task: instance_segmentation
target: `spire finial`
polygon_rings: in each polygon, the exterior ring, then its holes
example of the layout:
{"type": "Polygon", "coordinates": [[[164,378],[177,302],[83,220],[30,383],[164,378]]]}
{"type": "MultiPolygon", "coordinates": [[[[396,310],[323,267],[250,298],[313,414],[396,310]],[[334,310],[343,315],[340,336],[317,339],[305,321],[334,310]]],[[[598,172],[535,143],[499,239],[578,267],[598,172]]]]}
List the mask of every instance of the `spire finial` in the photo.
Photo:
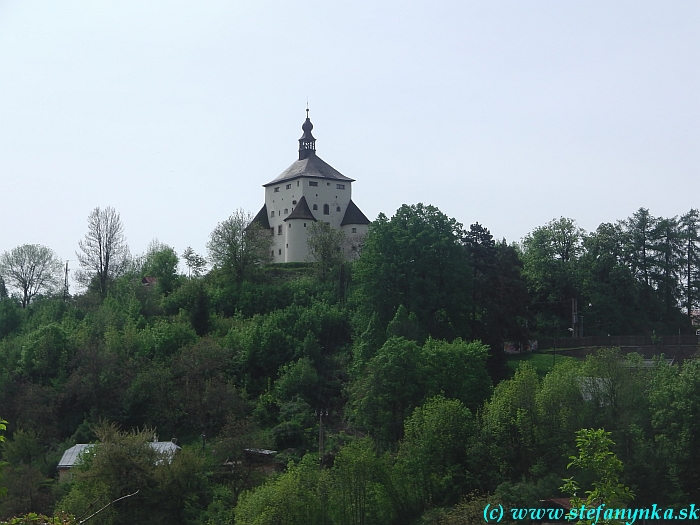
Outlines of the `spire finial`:
{"type": "Polygon", "coordinates": [[[299,160],[305,159],[310,155],[315,154],[315,139],[312,134],[313,125],[310,120],[309,115],[308,100],[307,98],[307,103],[306,114],[307,112],[306,121],[302,124],[302,129],[304,133],[299,140],[299,160]]]}

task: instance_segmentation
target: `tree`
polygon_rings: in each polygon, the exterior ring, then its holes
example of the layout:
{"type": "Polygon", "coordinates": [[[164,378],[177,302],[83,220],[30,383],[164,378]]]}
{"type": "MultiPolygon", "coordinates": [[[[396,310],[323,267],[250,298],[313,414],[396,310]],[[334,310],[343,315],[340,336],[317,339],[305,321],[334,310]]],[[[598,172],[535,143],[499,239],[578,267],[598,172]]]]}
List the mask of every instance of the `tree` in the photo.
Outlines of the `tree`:
{"type": "Polygon", "coordinates": [[[523,239],[523,251],[524,273],[528,281],[528,285],[538,313],[538,332],[553,335],[562,334],[571,324],[569,300],[579,297],[581,288],[578,263],[582,248],[583,237],[585,232],[577,226],[574,220],[562,217],[536,229],[523,239]]]}
{"type": "Polygon", "coordinates": [[[325,279],[331,269],[343,263],[345,259],[344,250],[344,246],[347,240],[346,235],[343,231],[333,228],[328,224],[322,221],[316,221],[311,223],[308,229],[308,241],[309,257],[318,264],[322,280],[325,279]]]}
{"type": "Polygon", "coordinates": [[[201,276],[206,268],[207,263],[205,258],[193,251],[192,247],[188,246],[183,253],[182,256],[188,268],[188,276],[192,277],[193,274],[196,278],[197,277],[201,276]]]}
{"type": "Polygon", "coordinates": [[[411,485],[423,508],[432,504],[438,506],[455,504],[460,495],[475,487],[466,485],[474,482],[474,477],[468,471],[467,451],[468,443],[476,433],[476,425],[470,411],[458,400],[436,396],[429,399],[421,406],[417,407],[405,423],[405,436],[400,445],[398,456],[398,467],[405,471],[407,482],[411,485]]]}
{"type": "Polygon", "coordinates": [[[158,287],[164,293],[169,294],[174,288],[177,277],[177,269],[179,261],[176,251],[173,248],[154,239],[149,245],[145,258],[142,270],[142,275],[156,277],[158,280],[158,287]]]}
{"type": "Polygon", "coordinates": [[[681,235],[683,246],[681,259],[682,263],[683,289],[684,301],[688,316],[692,317],[693,309],[700,304],[700,211],[692,208],[689,212],[681,216],[680,221],[681,235]]]}
{"type": "Polygon", "coordinates": [[[85,286],[94,286],[101,295],[105,296],[110,283],[125,272],[130,258],[129,251],[123,231],[124,229],[118,212],[113,207],[108,207],[102,210],[97,206],[88,217],[88,231],[85,236],[84,240],[79,241],[79,246],[82,253],[75,252],[82,269],[76,273],[76,279],[85,286]]]}
{"type": "Polygon", "coordinates": [[[423,401],[425,393],[425,366],[420,348],[414,341],[409,341],[403,338],[392,337],[381,347],[376,355],[370,359],[363,373],[350,387],[350,397],[348,408],[354,421],[364,428],[373,432],[378,440],[389,444],[397,442],[401,436],[403,423],[408,414],[423,401]]]}
{"type": "MultiPolygon", "coordinates": [[[[5,437],[1,432],[5,431],[7,427],[6,428],[7,421],[0,419],[0,443],[3,443],[5,441],[5,437]]],[[[7,488],[2,486],[0,486],[0,497],[4,496],[7,492],[7,488]]],[[[5,465],[5,463],[4,462],[0,462],[0,473],[2,473],[2,470],[5,465]]]]}
{"type": "Polygon", "coordinates": [[[454,219],[448,217],[435,207],[418,203],[414,205],[403,205],[390,220],[382,213],[370,227],[361,255],[356,263],[353,275],[358,285],[358,296],[369,320],[372,312],[376,312],[381,323],[386,326],[396,313],[400,305],[415,313],[420,324],[434,337],[449,339],[463,335],[468,326],[469,302],[469,283],[471,272],[461,242],[463,236],[462,225],[454,219]]]}
{"type": "Polygon", "coordinates": [[[652,276],[655,287],[664,305],[664,320],[667,327],[680,301],[680,284],[682,244],[682,240],[677,217],[671,218],[660,218],[653,232],[655,240],[653,247],[656,257],[656,264],[652,276]]]}
{"type": "MultiPolygon", "coordinates": [[[[589,509],[599,506],[606,507],[600,520],[596,518],[595,523],[621,523],[625,520],[614,520],[612,513],[615,509],[621,509],[635,497],[628,487],[619,482],[619,476],[623,469],[623,464],[609,448],[615,444],[610,437],[611,433],[603,430],[581,429],[576,434],[576,443],[579,450],[579,455],[570,457],[571,461],[567,468],[575,467],[592,471],[595,476],[591,490],[586,491],[587,496],[585,500],[578,496],[579,485],[572,477],[564,480],[565,484],[561,487],[562,491],[572,495],[572,509],[568,519],[577,519],[575,511],[583,505],[589,509]]],[[[593,519],[586,519],[581,514],[578,523],[594,523],[593,519]]]]}
{"type": "Polygon", "coordinates": [[[235,523],[242,525],[320,525],[328,522],[326,514],[326,486],[328,482],[327,472],[318,469],[318,457],[313,454],[306,454],[297,466],[290,462],[286,471],[278,477],[269,479],[268,481],[252,490],[241,495],[235,510],[235,523]]]}
{"type": "Polygon", "coordinates": [[[252,269],[259,265],[269,262],[271,258],[270,251],[273,240],[268,230],[253,222],[253,215],[239,208],[226,220],[218,224],[211,234],[207,247],[210,259],[215,266],[232,275],[240,283],[252,269]]]}
{"type": "Polygon", "coordinates": [[[478,339],[488,344],[493,350],[501,348],[505,340],[525,342],[526,332],[518,320],[526,318],[528,301],[527,284],[522,272],[523,264],[515,247],[506,244],[505,239],[500,242],[495,242],[489,230],[476,223],[471,225],[463,240],[467,256],[472,268],[472,298],[470,339],[478,339]]]}
{"type": "Polygon", "coordinates": [[[28,244],[17,247],[0,256],[0,274],[7,286],[19,293],[22,307],[26,308],[33,297],[43,292],[53,292],[60,286],[61,279],[60,277],[62,265],[53,251],[46,247],[34,244],[28,244]]]}
{"type": "Polygon", "coordinates": [[[652,251],[653,239],[653,231],[659,219],[652,217],[647,208],[640,208],[629,218],[620,223],[626,238],[625,241],[625,258],[636,278],[645,284],[647,287],[651,285],[651,273],[653,265],[652,251]]]}

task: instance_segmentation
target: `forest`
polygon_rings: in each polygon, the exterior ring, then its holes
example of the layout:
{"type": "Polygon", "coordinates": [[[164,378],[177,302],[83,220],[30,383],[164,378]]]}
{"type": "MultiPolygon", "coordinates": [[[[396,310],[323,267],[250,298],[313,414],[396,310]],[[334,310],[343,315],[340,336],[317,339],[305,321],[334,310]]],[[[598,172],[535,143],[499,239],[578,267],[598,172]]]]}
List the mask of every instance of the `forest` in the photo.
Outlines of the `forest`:
{"type": "Polygon", "coordinates": [[[563,216],[535,229],[517,244],[495,239],[487,227],[476,223],[466,227],[432,205],[403,205],[391,217],[381,214],[371,225],[357,258],[346,259],[343,235],[319,222],[312,225],[309,263],[269,264],[269,232],[255,226],[249,213],[238,210],[212,230],[205,254],[181,252],[154,239],[144,255],[132,256],[118,211],[97,208],[88,216],[86,236],[76,244],[80,267],[69,290],[62,263],[50,248],[29,243],[0,254],[0,450],[0,519],[30,515],[38,524],[46,515],[62,523],[120,524],[264,525],[457,524],[482,522],[485,504],[531,507],[548,498],[576,497],[616,505],[681,507],[700,502],[700,360],[671,363],[660,355],[651,361],[616,348],[600,348],[583,358],[559,357],[543,368],[526,359],[514,370],[503,350],[505,342],[524,344],[542,338],[580,336],[572,331],[571,300],[577,300],[587,335],[693,335],[700,320],[700,212],[694,209],[673,218],[653,217],[647,208],[588,233],[563,216]],[[56,468],[65,450],[79,443],[95,444],[60,481],[56,468]],[[171,440],[181,448],[172,457],[161,454],[147,443],[171,440]]]}

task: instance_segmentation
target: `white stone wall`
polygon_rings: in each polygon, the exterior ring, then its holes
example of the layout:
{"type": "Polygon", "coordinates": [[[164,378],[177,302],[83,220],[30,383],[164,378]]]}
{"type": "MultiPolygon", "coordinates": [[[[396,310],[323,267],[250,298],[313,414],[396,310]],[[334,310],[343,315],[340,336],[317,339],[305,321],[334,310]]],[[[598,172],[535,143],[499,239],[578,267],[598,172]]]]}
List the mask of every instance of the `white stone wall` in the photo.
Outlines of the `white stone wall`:
{"type": "MultiPolygon", "coordinates": [[[[351,182],[302,177],[297,179],[265,187],[265,201],[268,213],[268,219],[271,227],[274,231],[273,239],[273,262],[303,262],[307,261],[308,250],[307,245],[307,234],[303,227],[303,221],[295,220],[285,222],[284,219],[296,208],[292,201],[299,201],[304,195],[311,212],[317,219],[328,223],[333,227],[338,229],[351,199],[351,182]],[[329,215],[323,213],[325,204],[329,205],[329,215]],[[317,182],[319,186],[310,186],[308,182],[317,182]],[[345,189],[339,189],[337,185],[343,185],[345,189]],[[281,234],[277,233],[281,224],[281,234]],[[313,210],[314,204],[319,209],[313,210]],[[280,189],[275,193],[275,187],[280,189]],[[293,227],[288,226],[293,222],[293,227]],[[270,213],[274,211],[274,216],[270,213]]],[[[309,225],[307,220],[307,229],[309,225]]]]}

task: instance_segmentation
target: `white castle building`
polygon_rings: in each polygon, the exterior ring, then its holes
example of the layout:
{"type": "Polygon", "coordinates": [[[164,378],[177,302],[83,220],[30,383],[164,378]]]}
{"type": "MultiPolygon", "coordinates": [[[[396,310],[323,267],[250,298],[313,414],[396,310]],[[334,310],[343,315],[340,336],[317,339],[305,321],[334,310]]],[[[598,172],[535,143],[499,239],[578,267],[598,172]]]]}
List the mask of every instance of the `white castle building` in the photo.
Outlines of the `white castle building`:
{"type": "Polygon", "coordinates": [[[299,159],[276,178],[263,186],[265,190],[265,203],[253,220],[269,229],[274,239],[271,254],[274,263],[293,262],[304,262],[309,260],[307,240],[309,227],[312,222],[323,221],[332,227],[344,231],[348,239],[347,256],[353,257],[359,244],[366,233],[370,222],[367,218],[351,199],[352,185],[353,179],[343,175],[316,155],[315,139],[311,133],[313,126],[309,118],[307,109],[307,117],[302,126],[303,134],[299,141],[299,159]]]}

